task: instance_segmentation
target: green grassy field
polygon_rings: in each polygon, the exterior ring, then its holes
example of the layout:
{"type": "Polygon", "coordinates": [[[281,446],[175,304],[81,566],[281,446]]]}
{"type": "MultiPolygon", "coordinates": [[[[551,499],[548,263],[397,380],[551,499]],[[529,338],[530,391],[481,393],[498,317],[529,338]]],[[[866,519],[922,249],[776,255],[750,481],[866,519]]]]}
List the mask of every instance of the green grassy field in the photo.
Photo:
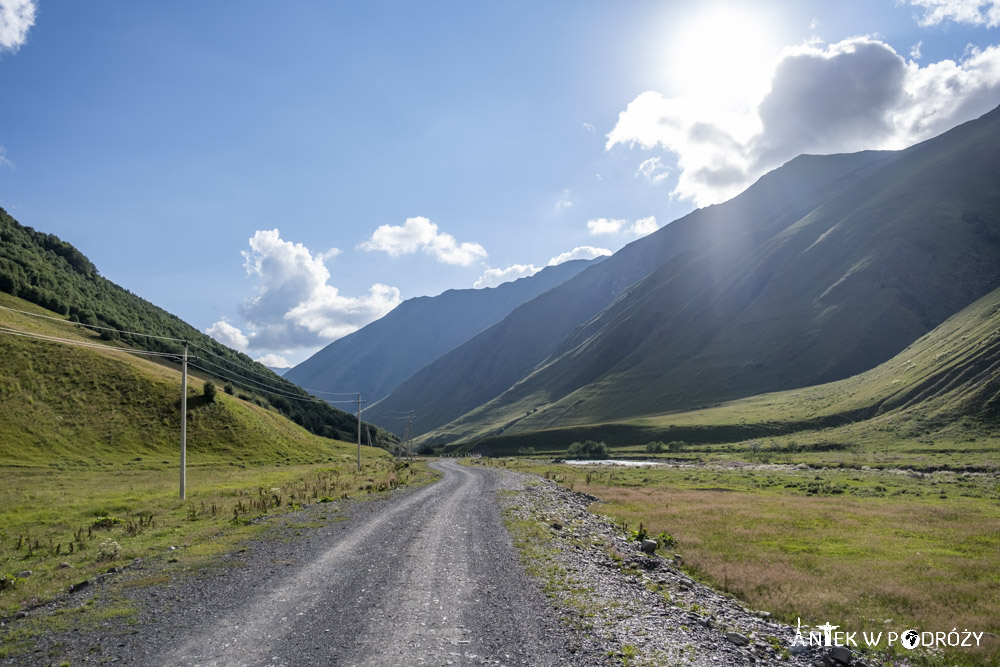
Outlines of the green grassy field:
{"type": "Polygon", "coordinates": [[[253,521],[260,516],[292,511],[301,506],[384,491],[428,481],[433,476],[424,465],[396,461],[380,450],[364,448],[363,469],[358,473],[350,446],[338,445],[329,449],[334,461],[311,464],[250,466],[201,466],[189,469],[187,501],[179,500],[177,466],[131,464],[127,462],[87,467],[0,468],[0,574],[7,581],[0,590],[0,617],[48,599],[93,576],[137,558],[168,556],[194,561],[226,550],[259,530],[253,521]],[[30,576],[16,576],[30,570],[30,576]]]}
{"type": "MultiPolygon", "coordinates": [[[[696,577],[790,623],[833,623],[857,631],[899,631],[911,628],[934,631],[971,630],[1000,633],[1000,480],[992,474],[941,472],[930,474],[884,470],[796,468],[792,466],[725,464],[640,469],[542,464],[524,459],[504,459],[502,465],[544,475],[574,489],[595,495],[604,501],[591,507],[634,530],[641,523],[652,535],[664,531],[675,538],[686,569],[696,577]]],[[[946,657],[961,664],[1000,664],[1000,645],[994,635],[980,651],[956,651],[946,657]]]]}
{"type": "MultiPolygon", "coordinates": [[[[132,559],[170,555],[182,560],[198,560],[224,550],[259,530],[253,520],[263,515],[290,511],[307,504],[394,489],[398,486],[425,482],[433,476],[425,466],[396,461],[383,449],[362,447],[362,471],[357,470],[357,445],[316,436],[285,418],[265,402],[241,391],[231,396],[220,389],[212,402],[203,393],[204,378],[189,376],[187,448],[187,501],[179,501],[179,469],[181,377],[177,364],[129,355],[116,343],[94,349],[4,334],[0,334],[0,399],[4,408],[0,421],[0,617],[39,603],[132,559]]],[[[0,309],[0,327],[87,343],[103,343],[93,332],[62,322],[0,309]]],[[[0,292],[0,305],[48,317],[53,313],[0,292]]]]}

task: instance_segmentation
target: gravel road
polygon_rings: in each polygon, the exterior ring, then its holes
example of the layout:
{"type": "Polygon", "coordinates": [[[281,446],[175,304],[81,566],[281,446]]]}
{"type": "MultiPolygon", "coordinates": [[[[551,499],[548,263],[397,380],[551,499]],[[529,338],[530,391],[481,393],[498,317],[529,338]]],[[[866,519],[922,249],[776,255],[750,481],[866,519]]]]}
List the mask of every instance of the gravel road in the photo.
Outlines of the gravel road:
{"type": "Polygon", "coordinates": [[[445,460],[430,464],[444,474],[435,484],[357,500],[318,504],[269,520],[266,535],[201,566],[189,567],[158,557],[98,578],[83,590],[0,626],[0,638],[86,602],[88,596],[98,596],[95,614],[107,603],[134,607],[135,615],[99,622],[96,628],[52,632],[36,641],[31,652],[0,659],[0,665],[108,664],[185,666],[432,665],[697,665],[727,667],[755,665],[863,667],[877,663],[846,650],[795,647],[795,630],[689,578],[674,559],[645,554],[610,521],[592,512],[594,499],[540,478],[491,467],[461,465],[445,460]],[[537,580],[527,577],[502,518],[509,517],[523,542],[537,580]]]}
{"type": "Polygon", "coordinates": [[[513,665],[599,664],[604,660],[581,655],[569,629],[561,624],[537,586],[525,577],[497,506],[495,490],[519,483],[513,475],[443,461],[432,464],[444,477],[432,485],[394,493],[380,500],[313,506],[295,514],[297,521],[309,520],[312,525],[299,530],[287,525],[284,537],[261,540],[201,571],[176,576],[164,586],[110,588],[107,594],[127,596],[137,608],[139,617],[133,626],[112,623],[95,633],[52,636],[32,655],[14,659],[13,664],[46,664],[59,661],[151,665],[396,665],[496,664],[513,665]]]}

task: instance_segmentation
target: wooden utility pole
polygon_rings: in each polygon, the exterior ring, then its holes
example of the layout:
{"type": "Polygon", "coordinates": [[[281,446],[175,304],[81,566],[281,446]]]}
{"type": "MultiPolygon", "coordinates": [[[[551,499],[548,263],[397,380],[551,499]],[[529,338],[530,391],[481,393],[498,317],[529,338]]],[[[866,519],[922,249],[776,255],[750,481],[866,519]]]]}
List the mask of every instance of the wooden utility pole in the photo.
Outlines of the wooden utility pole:
{"type": "Polygon", "coordinates": [[[360,392],[358,394],[357,402],[358,400],[357,413],[358,426],[357,443],[357,466],[359,473],[361,470],[361,405],[362,401],[360,392]]]}
{"type": "Polygon", "coordinates": [[[186,432],[187,410],[187,373],[188,351],[188,341],[183,342],[184,347],[182,361],[182,386],[181,409],[181,438],[180,461],[180,500],[186,500],[186,432]]]}

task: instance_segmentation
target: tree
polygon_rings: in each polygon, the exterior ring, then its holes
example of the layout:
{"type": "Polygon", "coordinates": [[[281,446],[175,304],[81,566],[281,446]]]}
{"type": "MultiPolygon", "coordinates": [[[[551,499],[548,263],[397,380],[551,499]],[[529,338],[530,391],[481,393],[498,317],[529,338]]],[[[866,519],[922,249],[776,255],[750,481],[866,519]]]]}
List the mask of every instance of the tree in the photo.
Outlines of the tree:
{"type": "Polygon", "coordinates": [[[207,380],[204,384],[203,391],[205,398],[208,403],[214,403],[216,396],[216,385],[211,380],[207,380]]]}

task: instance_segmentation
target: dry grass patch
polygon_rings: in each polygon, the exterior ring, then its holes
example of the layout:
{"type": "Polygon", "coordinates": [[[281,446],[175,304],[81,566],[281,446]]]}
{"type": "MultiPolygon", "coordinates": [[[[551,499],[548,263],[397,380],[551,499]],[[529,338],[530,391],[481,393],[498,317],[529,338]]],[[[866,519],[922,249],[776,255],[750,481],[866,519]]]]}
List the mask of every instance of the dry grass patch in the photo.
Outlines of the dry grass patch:
{"type": "MultiPolygon", "coordinates": [[[[591,509],[634,527],[641,521],[651,533],[666,532],[676,538],[687,570],[712,585],[794,624],[797,618],[810,625],[830,622],[857,631],[906,630],[949,631],[953,628],[1000,633],[1000,491],[994,478],[956,475],[914,478],[877,472],[792,471],[768,473],[718,469],[599,470],[566,466],[534,466],[533,470],[605,501],[591,509]]],[[[1000,661],[1000,649],[994,637],[986,650],[957,657],[974,663],[1000,661]]]]}

